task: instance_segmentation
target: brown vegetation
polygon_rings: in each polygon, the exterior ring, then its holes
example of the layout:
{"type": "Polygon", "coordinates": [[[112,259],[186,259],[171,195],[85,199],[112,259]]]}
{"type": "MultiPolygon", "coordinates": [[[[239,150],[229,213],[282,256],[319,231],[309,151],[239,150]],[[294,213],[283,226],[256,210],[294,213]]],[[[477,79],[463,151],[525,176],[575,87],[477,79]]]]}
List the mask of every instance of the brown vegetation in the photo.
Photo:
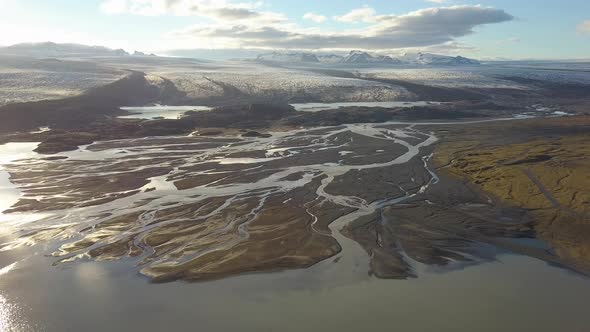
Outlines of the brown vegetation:
{"type": "Polygon", "coordinates": [[[590,116],[531,120],[515,124],[511,123],[465,128],[460,132],[450,129],[445,141],[438,147],[436,162],[447,172],[461,177],[465,177],[495,198],[510,205],[525,209],[535,221],[535,229],[540,237],[551,244],[559,256],[570,264],[586,271],[590,271],[590,186],[590,148],[587,144],[590,140],[590,116]]]}

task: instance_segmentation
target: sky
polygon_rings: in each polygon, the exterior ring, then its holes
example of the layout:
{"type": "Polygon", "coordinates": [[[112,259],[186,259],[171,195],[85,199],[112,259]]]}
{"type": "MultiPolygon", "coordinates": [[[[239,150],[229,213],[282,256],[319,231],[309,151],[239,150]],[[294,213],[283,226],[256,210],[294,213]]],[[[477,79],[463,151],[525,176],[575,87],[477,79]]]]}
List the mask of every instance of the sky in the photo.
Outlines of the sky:
{"type": "Polygon", "coordinates": [[[364,50],[376,53],[395,54],[420,51],[453,55],[461,55],[483,59],[590,59],[590,0],[363,0],[115,0],[0,0],[0,45],[6,46],[18,43],[51,41],[96,45],[161,54],[174,54],[173,50],[202,49],[243,49],[333,51],[364,50]]]}

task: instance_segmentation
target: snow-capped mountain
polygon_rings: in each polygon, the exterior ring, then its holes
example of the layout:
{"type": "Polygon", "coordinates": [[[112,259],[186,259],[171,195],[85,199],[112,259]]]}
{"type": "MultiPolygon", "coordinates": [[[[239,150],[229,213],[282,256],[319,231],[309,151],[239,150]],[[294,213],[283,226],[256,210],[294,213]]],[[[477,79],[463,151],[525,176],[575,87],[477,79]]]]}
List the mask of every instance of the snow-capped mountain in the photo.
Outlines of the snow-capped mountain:
{"type": "Polygon", "coordinates": [[[480,61],[459,56],[448,56],[425,53],[407,53],[401,56],[395,57],[384,55],[373,55],[367,52],[355,50],[344,56],[333,54],[315,54],[307,52],[290,52],[286,53],[278,52],[274,52],[257,56],[257,61],[264,61],[282,63],[307,63],[361,65],[401,65],[448,66],[471,65],[478,65],[480,61]]]}
{"type": "Polygon", "coordinates": [[[0,54],[11,55],[37,57],[81,57],[104,56],[125,56],[130,55],[124,49],[112,49],[101,46],[90,46],[78,44],[61,44],[50,42],[44,42],[42,43],[25,43],[4,47],[0,47],[0,54]]]}
{"type": "Polygon", "coordinates": [[[319,54],[317,55],[316,55],[318,59],[321,63],[338,63],[342,62],[343,58],[342,56],[333,54],[319,54]]]}
{"type": "Polygon", "coordinates": [[[481,63],[476,60],[467,58],[460,56],[448,56],[425,53],[417,52],[419,53],[407,53],[403,55],[399,59],[403,62],[408,64],[421,65],[478,65],[481,63]]]}
{"type": "Polygon", "coordinates": [[[401,61],[393,58],[389,56],[381,55],[374,56],[366,52],[360,51],[351,51],[348,55],[342,58],[340,62],[342,63],[355,64],[401,64],[401,61]]]}

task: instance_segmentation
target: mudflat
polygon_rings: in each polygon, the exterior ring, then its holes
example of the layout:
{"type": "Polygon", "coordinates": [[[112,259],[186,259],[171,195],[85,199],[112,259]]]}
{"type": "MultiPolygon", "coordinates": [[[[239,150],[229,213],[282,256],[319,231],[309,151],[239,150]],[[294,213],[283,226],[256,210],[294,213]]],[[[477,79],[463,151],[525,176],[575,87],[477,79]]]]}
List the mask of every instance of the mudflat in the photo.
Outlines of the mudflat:
{"type": "Polygon", "coordinates": [[[309,267],[342,251],[334,233],[344,219],[343,234],[361,245],[370,258],[369,273],[381,278],[403,279],[417,276],[412,262],[441,267],[476,264],[494,259],[496,254],[488,248],[531,256],[584,272],[588,263],[586,243],[583,239],[585,196],[574,193],[577,188],[583,188],[584,150],[576,150],[573,143],[584,144],[587,116],[506,121],[489,119],[433,123],[350,124],[332,127],[287,130],[263,135],[219,134],[215,136],[173,136],[97,142],[79,151],[63,152],[51,158],[39,157],[12,162],[4,166],[24,196],[6,212],[16,217],[20,213],[48,213],[35,223],[14,229],[13,239],[2,244],[5,249],[49,241],[61,243],[52,251],[56,264],[71,264],[81,260],[111,261],[125,258],[135,262],[138,272],[154,281],[219,279],[231,275],[309,267]],[[554,189],[542,170],[561,184],[571,175],[573,200],[554,205],[567,195],[563,191],[554,198],[548,193],[554,189]],[[547,128],[573,133],[547,142],[540,147],[536,130],[547,134],[547,128]],[[526,179],[530,188],[544,188],[537,200],[518,196],[519,191],[528,195],[532,189],[510,190],[526,179]],[[547,240],[556,251],[548,251],[544,246],[519,239],[547,240]],[[538,165],[542,168],[521,169],[522,165],[538,165]],[[78,215],[76,223],[67,222],[72,214],[78,215]],[[580,217],[570,222],[570,212],[580,217]],[[525,125],[530,136],[521,134],[525,125]],[[559,167],[557,172],[544,167],[559,167]]]}

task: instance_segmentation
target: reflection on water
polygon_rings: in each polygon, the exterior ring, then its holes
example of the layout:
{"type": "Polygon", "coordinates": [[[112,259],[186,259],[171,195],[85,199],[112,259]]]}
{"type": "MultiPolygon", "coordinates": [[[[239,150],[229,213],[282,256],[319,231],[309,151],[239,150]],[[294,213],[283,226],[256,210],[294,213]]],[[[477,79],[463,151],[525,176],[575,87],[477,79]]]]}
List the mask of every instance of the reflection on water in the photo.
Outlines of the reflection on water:
{"type": "MultiPolygon", "coordinates": [[[[3,165],[10,162],[34,156],[36,153],[32,152],[39,143],[8,143],[6,144],[0,145],[0,212],[4,211],[9,208],[18,201],[21,195],[20,191],[10,182],[10,174],[4,170],[3,165]]],[[[4,215],[0,213],[0,236],[3,232],[3,227],[2,223],[6,222],[11,218],[8,218],[4,215]]],[[[24,215],[22,219],[27,219],[24,215]]]]}
{"type": "Polygon", "coordinates": [[[14,263],[8,265],[2,268],[0,268],[0,277],[2,277],[2,275],[6,274],[15,268],[15,267],[17,263],[18,262],[14,262],[14,263]]]}
{"type": "Polygon", "coordinates": [[[10,183],[9,178],[9,174],[1,169],[0,165],[0,211],[4,211],[17,202],[20,196],[19,191],[10,183]]]}
{"type": "Polygon", "coordinates": [[[37,147],[38,143],[28,143],[8,143],[0,146],[0,235],[4,235],[9,225],[23,224],[37,220],[45,216],[42,214],[22,214],[16,219],[3,214],[1,212],[6,210],[18,201],[21,196],[21,192],[10,182],[10,174],[4,170],[3,165],[12,162],[33,157],[38,155],[33,150],[37,147]]]}
{"type": "Polygon", "coordinates": [[[16,304],[10,301],[6,298],[0,293],[0,331],[5,332],[28,332],[43,331],[30,325],[27,321],[28,320],[27,316],[20,307],[16,304]]]}
{"type": "MultiPolygon", "coordinates": [[[[173,106],[157,105],[155,106],[133,107],[121,107],[121,110],[127,111],[133,114],[118,117],[120,118],[135,119],[152,119],[157,118],[172,119],[176,119],[180,117],[185,113],[189,111],[207,111],[213,108],[206,106],[173,106]]],[[[398,102],[392,101],[390,102],[350,102],[328,103],[297,103],[291,104],[297,111],[314,112],[345,107],[379,107],[386,108],[403,107],[424,106],[441,103],[435,102],[420,101],[414,102],[398,102]]]]}
{"type": "MultiPolygon", "coordinates": [[[[268,274],[251,274],[212,282],[153,284],[128,273],[124,264],[87,262],[59,269],[48,267],[47,258],[38,256],[22,267],[27,273],[12,272],[0,281],[0,290],[34,308],[25,317],[48,331],[135,331],[194,330],[213,332],[222,331],[371,331],[375,330],[398,331],[495,331],[584,331],[590,322],[587,312],[587,298],[590,293],[590,282],[585,278],[548,265],[541,261],[521,256],[501,255],[499,261],[442,273],[422,271],[419,278],[402,281],[381,280],[366,276],[366,267],[361,264],[349,270],[343,263],[330,261],[308,269],[268,274]]],[[[19,330],[16,324],[14,331],[36,331],[32,329],[19,330]]]]}
{"type": "Polygon", "coordinates": [[[0,212],[9,207],[17,201],[20,195],[18,191],[9,179],[10,177],[8,173],[4,170],[3,165],[21,159],[29,158],[38,155],[33,150],[37,147],[38,143],[9,143],[0,145],[0,212]]]}
{"type": "Polygon", "coordinates": [[[121,107],[121,110],[127,111],[133,114],[118,117],[120,118],[137,119],[150,119],[157,118],[172,119],[176,119],[180,117],[185,113],[189,111],[204,111],[212,109],[206,106],[170,106],[156,105],[158,106],[136,107],[121,107]]]}
{"type": "Polygon", "coordinates": [[[309,103],[291,104],[297,111],[311,112],[315,112],[346,107],[379,107],[386,108],[403,107],[424,106],[434,104],[440,104],[436,102],[416,101],[418,102],[397,102],[393,101],[391,102],[350,102],[328,103],[309,103]]]}

